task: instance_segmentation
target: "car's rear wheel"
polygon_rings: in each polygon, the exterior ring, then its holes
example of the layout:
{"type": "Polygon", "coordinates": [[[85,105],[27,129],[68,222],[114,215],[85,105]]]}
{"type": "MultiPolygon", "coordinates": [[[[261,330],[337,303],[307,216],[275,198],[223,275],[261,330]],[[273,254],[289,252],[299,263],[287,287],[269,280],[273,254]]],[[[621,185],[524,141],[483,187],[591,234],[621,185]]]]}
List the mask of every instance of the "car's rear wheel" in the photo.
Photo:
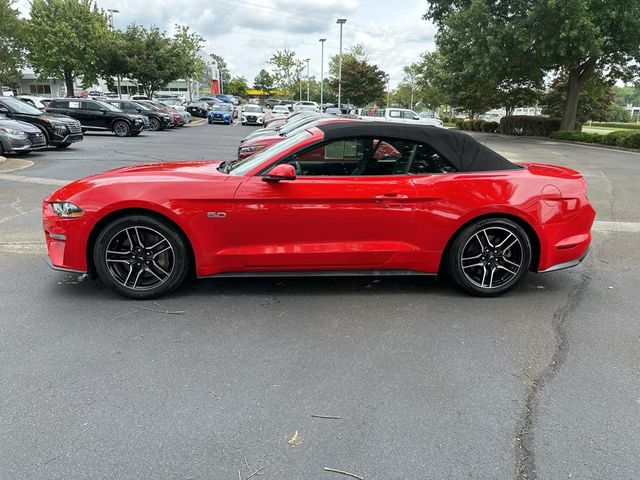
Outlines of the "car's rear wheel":
{"type": "Polygon", "coordinates": [[[167,222],[149,216],[139,215],[132,215],[117,219],[107,225],[98,235],[93,252],[94,264],[98,275],[105,284],[122,295],[132,298],[141,299],[154,298],[165,294],[177,288],[185,279],[189,270],[189,260],[188,249],[184,239],[175,228],[167,222]]]}
{"type": "Polygon", "coordinates": [[[161,130],[161,126],[160,122],[157,118],[153,118],[153,117],[149,119],[150,126],[150,130],[153,131],[157,131],[161,130]]]}
{"type": "Polygon", "coordinates": [[[459,233],[452,244],[448,259],[448,272],[458,285],[474,295],[487,297],[500,295],[513,288],[522,277],[529,269],[531,261],[531,243],[527,234],[521,226],[509,219],[497,218],[489,218],[472,223],[459,233]]]}
{"type": "Polygon", "coordinates": [[[131,129],[128,123],[124,121],[118,121],[114,124],[113,128],[113,132],[117,135],[115,136],[123,137],[130,136],[131,132],[131,129]]]}

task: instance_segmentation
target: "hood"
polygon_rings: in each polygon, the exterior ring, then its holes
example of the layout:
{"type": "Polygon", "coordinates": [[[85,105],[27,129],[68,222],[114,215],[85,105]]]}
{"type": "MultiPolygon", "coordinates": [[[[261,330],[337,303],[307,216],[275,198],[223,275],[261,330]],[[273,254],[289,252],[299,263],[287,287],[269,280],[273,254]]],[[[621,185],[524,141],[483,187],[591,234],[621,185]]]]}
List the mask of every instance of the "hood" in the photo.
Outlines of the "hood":
{"type": "Polygon", "coordinates": [[[172,162],[138,165],[113,169],[75,181],[59,189],[46,199],[48,201],[69,200],[74,196],[101,186],[114,185],[125,183],[150,183],[192,180],[197,181],[204,180],[209,181],[215,178],[224,181],[230,177],[216,169],[223,161],[190,161],[188,162],[172,162]]]}
{"type": "Polygon", "coordinates": [[[11,120],[4,118],[0,118],[0,128],[4,128],[17,130],[25,132],[39,133],[40,129],[28,123],[20,121],[15,120],[11,120]]]}
{"type": "Polygon", "coordinates": [[[52,123],[57,124],[61,123],[66,124],[79,124],[79,122],[73,118],[67,115],[48,112],[46,111],[38,117],[46,121],[50,121],[52,123]]]}
{"type": "Polygon", "coordinates": [[[213,107],[210,108],[209,113],[227,114],[231,114],[231,112],[227,110],[223,109],[219,109],[214,107],[213,107]]]}

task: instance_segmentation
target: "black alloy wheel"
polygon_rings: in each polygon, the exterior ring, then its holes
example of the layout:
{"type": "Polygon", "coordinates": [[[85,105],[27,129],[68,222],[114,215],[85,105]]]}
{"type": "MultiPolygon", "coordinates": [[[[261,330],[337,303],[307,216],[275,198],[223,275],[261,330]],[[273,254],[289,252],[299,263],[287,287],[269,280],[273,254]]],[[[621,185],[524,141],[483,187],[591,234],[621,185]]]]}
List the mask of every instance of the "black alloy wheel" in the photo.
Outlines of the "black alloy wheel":
{"type": "Polygon", "coordinates": [[[169,223],[153,217],[141,215],[131,215],[116,220],[107,225],[98,235],[93,252],[94,264],[99,277],[105,284],[122,295],[132,298],[141,299],[154,298],[165,294],[173,290],[183,283],[188,273],[190,265],[187,245],[178,231],[169,223]]]}
{"type": "Polygon", "coordinates": [[[127,122],[123,121],[116,121],[113,127],[113,132],[119,137],[123,137],[130,136],[131,134],[131,130],[130,126],[127,122]]]}
{"type": "Polygon", "coordinates": [[[500,295],[513,288],[529,269],[531,261],[531,243],[527,234],[520,225],[508,219],[498,218],[490,218],[475,222],[465,228],[456,238],[452,245],[448,260],[448,271],[457,284],[474,295],[487,297],[500,295]]]}

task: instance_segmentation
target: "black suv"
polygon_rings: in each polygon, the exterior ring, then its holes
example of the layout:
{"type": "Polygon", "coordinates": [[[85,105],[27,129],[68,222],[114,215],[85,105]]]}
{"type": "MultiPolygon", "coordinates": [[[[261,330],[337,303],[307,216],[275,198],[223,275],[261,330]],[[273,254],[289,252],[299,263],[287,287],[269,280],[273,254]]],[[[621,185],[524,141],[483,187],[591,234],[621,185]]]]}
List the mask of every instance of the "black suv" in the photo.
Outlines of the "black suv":
{"type": "Polygon", "coordinates": [[[23,121],[31,124],[39,128],[45,136],[48,145],[55,146],[59,148],[66,148],[75,142],[83,140],[82,132],[80,123],[72,118],[62,115],[51,114],[40,110],[14,97],[0,97],[0,113],[4,114],[11,119],[23,121]]]}
{"type": "Polygon", "coordinates": [[[142,116],[138,114],[132,114],[126,113],[108,103],[100,101],[88,99],[69,98],[67,99],[53,99],[46,108],[46,112],[62,113],[74,118],[80,122],[83,130],[113,131],[118,137],[133,136],[137,135],[144,129],[144,120],[142,116]]]}
{"type": "Polygon", "coordinates": [[[153,131],[163,130],[166,128],[171,128],[173,125],[173,118],[168,114],[157,110],[153,110],[141,103],[128,100],[122,100],[119,99],[115,100],[107,100],[107,102],[127,113],[140,114],[148,117],[150,124],[149,129],[153,131]]]}

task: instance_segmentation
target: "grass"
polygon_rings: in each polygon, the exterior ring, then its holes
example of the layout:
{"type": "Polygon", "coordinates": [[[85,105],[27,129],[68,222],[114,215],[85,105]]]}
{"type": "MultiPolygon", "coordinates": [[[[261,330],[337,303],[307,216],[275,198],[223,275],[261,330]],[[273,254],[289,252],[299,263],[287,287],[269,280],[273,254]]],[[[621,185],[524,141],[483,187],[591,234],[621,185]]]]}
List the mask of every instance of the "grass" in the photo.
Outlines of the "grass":
{"type": "Polygon", "coordinates": [[[594,126],[590,126],[585,124],[582,128],[583,132],[591,133],[595,133],[605,135],[614,131],[633,131],[633,129],[617,128],[604,127],[594,126]]]}

